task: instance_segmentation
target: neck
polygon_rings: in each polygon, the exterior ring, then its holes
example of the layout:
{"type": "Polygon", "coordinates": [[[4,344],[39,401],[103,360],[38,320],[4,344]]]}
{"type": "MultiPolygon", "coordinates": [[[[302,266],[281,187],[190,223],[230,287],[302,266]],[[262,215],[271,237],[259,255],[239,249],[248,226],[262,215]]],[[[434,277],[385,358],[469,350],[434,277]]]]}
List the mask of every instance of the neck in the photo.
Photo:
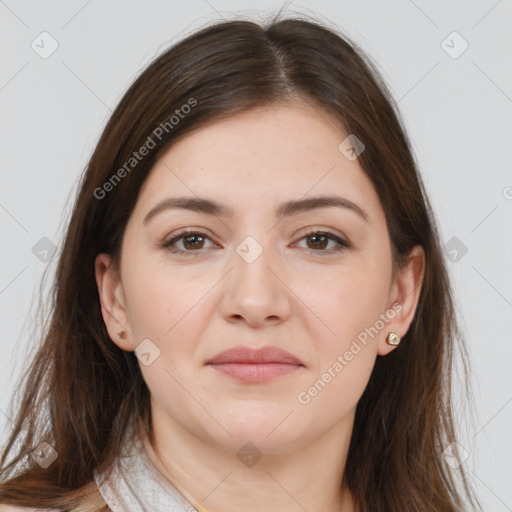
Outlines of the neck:
{"type": "Polygon", "coordinates": [[[195,435],[153,409],[153,443],[145,436],[144,441],[149,457],[164,476],[200,511],[215,511],[232,512],[249,509],[253,512],[276,510],[283,512],[323,511],[342,512],[356,512],[352,495],[341,484],[347,455],[353,417],[348,422],[346,418],[311,443],[296,450],[283,453],[264,454],[254,465],[243,465],[235,452],[214,444],[195,435]]]}

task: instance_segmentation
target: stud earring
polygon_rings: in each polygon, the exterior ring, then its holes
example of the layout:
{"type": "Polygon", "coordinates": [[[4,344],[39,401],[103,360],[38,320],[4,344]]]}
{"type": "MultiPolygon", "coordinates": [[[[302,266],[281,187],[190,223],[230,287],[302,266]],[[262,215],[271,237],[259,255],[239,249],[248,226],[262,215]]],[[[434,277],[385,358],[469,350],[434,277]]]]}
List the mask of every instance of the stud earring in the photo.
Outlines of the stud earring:
{"type": "Polygon", "coordinates": [[[386,342],[390,345],[395,346],[399,345],[401,339],[396,332],[390,331],[386,338],[386,342]]]}
{"type": "Polygon", "coordinates": [[[118,335],[122,340],[123,338],[123,340],[127,338],[127,333],[123,330],[119,332],[118,335]]]}

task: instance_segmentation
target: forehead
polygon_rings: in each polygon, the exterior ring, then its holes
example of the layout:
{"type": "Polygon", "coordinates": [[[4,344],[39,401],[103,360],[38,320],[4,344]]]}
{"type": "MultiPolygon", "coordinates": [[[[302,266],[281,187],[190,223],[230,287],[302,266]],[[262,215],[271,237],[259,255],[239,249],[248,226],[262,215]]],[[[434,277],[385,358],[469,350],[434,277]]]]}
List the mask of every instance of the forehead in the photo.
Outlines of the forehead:
{"type": "Polygon", "coordinates": [[[273,202],[281,202],[306,196],[341,194],[348,199],[357,203],[363,203],[370,214],[377,215],[379,207],[377,196],[371,182],[362,169],[357,160],[350,160],[339,150],[339,145],[347,136],[342,127],[321,110],[314,110],[309,106],[275,105],[251,109],[223,120],[211,122],[196,129],[168,149],[153,167],[141,190],[137,207],[142,215],[157,202],[169,196],[192,195],[212,197],[229,204],[235,209],[261,206],[273,202]]]}

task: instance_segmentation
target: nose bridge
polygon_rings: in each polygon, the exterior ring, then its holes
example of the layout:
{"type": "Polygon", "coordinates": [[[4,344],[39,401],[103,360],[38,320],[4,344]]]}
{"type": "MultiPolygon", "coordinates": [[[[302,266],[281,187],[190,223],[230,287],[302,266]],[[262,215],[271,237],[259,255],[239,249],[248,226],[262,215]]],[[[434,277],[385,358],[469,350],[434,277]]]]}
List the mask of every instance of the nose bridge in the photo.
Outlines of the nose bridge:
{"type": "Polygon", "coordinates": [[[268,237],[265,246],[252,236],[247,236],[236,247],[232,255],[231,265],[234,269],[230,273],[229,282],[223,298],[223,315],[231,317],[243,317],[252,325],[271,317],[273,319],[278,318],[282,319],[289,314],[289,304],[286,288],[278,277],[282,267],[268,237]]]}
{"type": "Polygon", "coordinates": [[[258,284],[262,287],[272,286],[269,282],[269,274],[272,275],[268,267],[276,264],[276,258],[272,255],[273,248],[267,243],[265,247],[261,244],[252,236],[247,236],[236,248],[233,258],[233,263],[235,266],[235,276],[238,282],[243,282],[250,285],[258,284]]]}

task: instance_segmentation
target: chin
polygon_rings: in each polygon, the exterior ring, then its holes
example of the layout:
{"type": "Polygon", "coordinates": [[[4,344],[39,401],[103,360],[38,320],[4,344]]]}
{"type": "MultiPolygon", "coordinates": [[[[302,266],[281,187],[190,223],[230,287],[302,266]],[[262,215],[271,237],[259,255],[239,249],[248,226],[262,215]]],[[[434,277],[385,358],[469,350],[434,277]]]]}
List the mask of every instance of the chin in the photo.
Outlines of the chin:
{"type": "Polygon", "coordinates": [[[296,444],[303,435],[307,435],[307,432],[297,431],[297,424],[293,419],[292,408],[274,407],[274,410],[269,410],[269,407],[249,405],[245,408],[240,406],[238,412],[230,414],[225,412],[219,420],[229,433],[228,435],[223,429],[215,429],[215,433],[210,431],[211,436],[219,437],[218,442],[231,450],[237,451],[247,443],[251,443],[263,452],[277,453],[286,451],[296,444]]]}

